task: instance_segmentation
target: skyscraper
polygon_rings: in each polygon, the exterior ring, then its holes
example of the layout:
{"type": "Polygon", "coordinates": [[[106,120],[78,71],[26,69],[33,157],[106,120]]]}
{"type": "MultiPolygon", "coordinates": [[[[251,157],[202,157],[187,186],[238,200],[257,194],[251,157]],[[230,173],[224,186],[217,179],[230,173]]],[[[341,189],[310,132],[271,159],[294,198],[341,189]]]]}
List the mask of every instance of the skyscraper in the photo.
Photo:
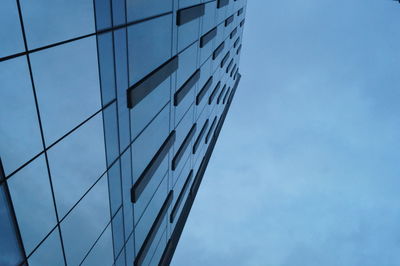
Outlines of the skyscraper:
{"type": "Polygon", "coordinates": [[[169,265],[173,254],[240,79],[239,65],[246,0],[67,0],[2,0],[0,4],[0,204],[0,265],[169,265]]]}

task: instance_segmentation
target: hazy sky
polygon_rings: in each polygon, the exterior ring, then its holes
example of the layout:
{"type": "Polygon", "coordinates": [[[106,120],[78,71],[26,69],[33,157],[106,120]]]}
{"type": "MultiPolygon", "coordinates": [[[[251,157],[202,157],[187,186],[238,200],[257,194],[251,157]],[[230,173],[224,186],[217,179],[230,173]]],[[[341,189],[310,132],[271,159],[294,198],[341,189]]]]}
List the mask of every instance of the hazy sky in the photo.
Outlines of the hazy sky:
{"type": "Polygon", "coordinates": [[[390,0],[249,0],[247,10],[240,69],[243,76],[176,252],[172,266],[201,265],[334,266],[400,266],[400,165],[399,161],[400,141],[400,73],[400,4],[390,0]]]}

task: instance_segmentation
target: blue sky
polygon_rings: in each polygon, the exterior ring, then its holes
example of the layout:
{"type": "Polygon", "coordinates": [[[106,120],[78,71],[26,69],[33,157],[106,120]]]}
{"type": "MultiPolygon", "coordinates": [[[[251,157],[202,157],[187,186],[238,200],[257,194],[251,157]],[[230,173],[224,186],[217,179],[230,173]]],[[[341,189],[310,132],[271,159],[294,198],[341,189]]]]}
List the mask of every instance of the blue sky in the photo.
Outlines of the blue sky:
{"type": "Polygon", "coordinates": [[[195,265],[342,266],[400,266],[400,169],[398,155],[400,148],[399,68],[400,64],[400,4],[387,0],[297,0],[285,1],[279,0],[248,1],[240,69],[243,77],[177,249],[172,266],[195,265]]]}

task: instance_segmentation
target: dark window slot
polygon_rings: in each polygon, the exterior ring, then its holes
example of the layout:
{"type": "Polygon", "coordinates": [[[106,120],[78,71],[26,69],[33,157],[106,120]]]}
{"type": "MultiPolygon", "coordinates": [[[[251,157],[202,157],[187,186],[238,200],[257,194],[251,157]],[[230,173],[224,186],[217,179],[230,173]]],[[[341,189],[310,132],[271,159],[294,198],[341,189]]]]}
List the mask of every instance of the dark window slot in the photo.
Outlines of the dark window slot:
{"type": "Polygon", "coordinates": [[[240,27],[243,27],[244,23],[245,23],[245,19],[243,19],[240,23],[240,27]]]}
{"type": "Polygon", "coordinates": [[[154,174],[168,153],[170,149],[174,143],[176,138],[175,129],[169,135],[152,159],[133,186],[131,190],[131,202],[136,203],[141,194],[144,190],[154,174]]]}
{"type": "Polygon", "coordinates": [[[174,220],[181,204],[184,196],[188,188],[190,183],[193,176],[193,170],[191,170],[186,180],[180,193],[174,206],[170,215],[170,223],[173,223],[174,220]]]}
{"type": "Polygon", "coordinates": [[[218,0],[217,4],[217,8],[221,8],[229,4],[229,0],[218,0]]]}
{"type": "Polygon", "coordinates": [[[216,125],[217,121],[217,116],[215,116],[213,121],[207,134],[205,139],[205,143],[208,144],[210,138],[213,130],[216,125]]]}
{"type": "Polygon", "coordinates": [[[174,72],[178,69],[178,56],[175,56],[159,67],[153,71],[141,80],[127,90],[127,98],[128,108],[132,108],[140,102],[144,98],[149,94],[159,85],[165,80],[174,72]]]}
{"type": "Polygon", "coordinates": [[[201,90],[198,94],[196,98],[196,105],[199,105],[203,98],[207,92],[208,90],[211,86],[213,82],[213,76],[211,76],[201,90]]]}
{"type": "Polygon", "coordinates": [[[226,27],[233,22],[234,18],[234,15],[232,15],[226,19],[225,22],[225,27],[226,27]]]}
{"type": "Polygon", "coordinates": [[[238,16],[240,16],[243,12],[243,8],[242,8],[238,10],[237,15],[238,16]]]}
{"type": "Polygon", "coordinates": [[[236,53],[238,55],[240,53],[242,46],[243,45],[240,45],[237,50],[236,53]]]}
{"type": "Polygon", "coordinates": [[[180,147],[176,153],[172,161],[172,170],[174,171],[178,165],[183,156],[195,133],[196,131],[197,125],[195,122],[187,135],[184,140],[180,147]]]}
{"type": "Polygon", "coordinates": [[[223,96],[222,96],[226,89],[226,85],[225,84],[217,99],[217,103],[218,105],[221,101],[223,96]]]}
{"type": "Polygon", "coordinates": [[[230,70],[233,65],[234,61],[234,59],[232,58],[228,65],[226,69],[226,73],[229,73],[230,70]]]}
{"type": "Polygon", "coordinates": [[[214,61],[223,50],[224,48],[225,42],[223,42],[214,50],[213,55],[213,59],[214,61]]]}
{"type": "Polygon", "coordinates": [[[204,124],[193,146],[193,148],[192,153],[195,154],[197,152],[198,148],[201,143],[201,141],[207,129],[209,121],[209,119],[207,119],[204,124]]]}
{"type": "Polygon", "coordinates": [[[187,8],[181,9],[177,11],[177,25],[180,26],[189,22],[195,19],[204,15],[205,11],[205,5],[203,4],[199,4],[201,5],[192,6],[187,8]]]}
{"type": "Polygon", "coordinates": [[[174,97],[174,106],[178,106],[179,104],[184,98],[190,90],[196,83],[200,78],[200,69],[198,69],[182,86],[175,94],[174,97]]]}
{"type": "Polygon", "coordinates": [[[217,34],[217,27],[214,28],[202,36],[200,40],[200,48],[202,48],[214,38],[217,34]]]}
{"type": "Polygon", "coordinates": [[[144,242],[138,253],[136,258],[134,261],[134,265],[137,266],[142,265],[143,262],[152,243],[162,223],[164,218],[167,213],[168,209],[171,204],[173,197],[173,190],[171,190],[168,195],[161,208],[153,224],[152,225],[150,230],[144,241],[144,242]]]}
{"type": "Polygon", "coordinates": [[[229,50],[221,61],[220,67],[223,68],[226,62],[229,58],[230,54],[229,50]]]}
{"type": "Polygon", "coordinates": [[[237,31],[237,26],[230,34],[230,39],[231,39],[236,35],[237,31]]]}
{"type": "Polygon", "coordinates": [[[236,63],[232,69],[231,73],[230,74],[231,79],[232,78],[236,70],[237,67],[236,63]]]}
{"type": "Polygon", "coordinates": [[[225,95],[223,100],[223,104],[225,104],[228,98],[231,88],[228,88],[228,89],[225,95]]]}
{"type": "Polygon", "coordinates": [[[221,84],[220,80],[217,84],[209,97],[208,104],[210,105],[213,101],[221,85],[221,84]]]}
{"type": "Polygon", "coordinates": [[[240,37],[239,37],[235,40],[234,44],[234,48],[236,48],[240,41],[240,37]]]}

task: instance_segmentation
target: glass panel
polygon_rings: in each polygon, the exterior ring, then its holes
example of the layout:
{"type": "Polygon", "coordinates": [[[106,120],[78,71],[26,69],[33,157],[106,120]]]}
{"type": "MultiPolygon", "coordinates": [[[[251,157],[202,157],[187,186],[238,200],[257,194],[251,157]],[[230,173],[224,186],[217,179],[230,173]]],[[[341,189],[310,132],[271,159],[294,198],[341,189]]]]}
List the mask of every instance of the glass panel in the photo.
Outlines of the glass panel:
{"type": "Polygon", "coordinates": [[[123,203],[124,218],[125,234],[125,238],[132,232],[133,228],[133,211],[132,213],[133,205],[131,202],[131,195],[130,193],[132,185],[131,166],[131,155],[129,148],[121,157],[121,167],[122,181],[123,203]]]}
{"type": "Polygon", "coordinates": [[[172,15],[167,15],[128,27],[129,69],[130,85],[134,84],[166,61],[171,57],[171,47],[172,25],[172,15]]]}
{"type": "Polygon", "coordinates": [[[113,21],[115,27],[116,26],[127,23],[126,22],[126,20],[125,2],[126,0],[112,0],[113,21]]]}
{"type": "Polygon", "coordinates": [[[43,154],[11,177],[8,181],[9,188],[23,243],[27,254],[29,254],[46,236],[57,223],[49,179],[44,155],[43,154]]]}
{"type": "Polygon", "coordinates": [[[129,22],[161,14],[167,12],[172,11],[172,6],[173,0],[127,0],[127,17],[129,22]]]}
{"type": "MultiPolygon", "coordinates": [[[[185,24],[178,27],[178,52],[182,51],[184,49],[190,45],[193,42],[199,38],[199,27],[200,19],[198,18],[196,19],[191,21],[185,24]]],[[[193,59],[194,58],[190,59],[193,60],[193,59]]]]}
{"type": "Polygon", "coordinates": [[[167,137],[169,133],[169,110],[168,105],[155,119],[138,138],[132,145],[132,160],[133,180],[133,184],[140,175],[151,160],[167,137]]]}
{"type": "Polygon", "coordinates": [[[140,219],[144,211],[161,183],[161,182],[165,183],[167,178],[168,162],[168,157],[166,157],[163,162],[157,170],[154,175],[151,179],[143,192],[138,200],[134,205],[135,223],[136,224],[140,219]]]}
{"type": "Polygon", "coordinates": [[[171,88],[170,77],[162,83],[131,110],[131,119],[132,139],[134,139],[156,115],[165,105],[170,99],[170,86],[171,88]]]}
{"type": "Polygon", "coordinates": [[[105,131],[106,150],[107,160],[107,165],[109,166],[116,159],[119,154],[118,132],[117,113],[116,107],[116,103],[114,102],[113,104],[109,106],[104,110],[103,111],[103,115],[105,131]]]}
{"type": "MultiPolygon", "coordinates": [[[[167,243],[167,237],[166,230],[165,230],[158,243],[154,248],[155,249],[154,253],[151,257],[151,261],[150,261],[149,265],[158,265],[165,248],[167,243]]],[[[146,260],[147,262],[147,259],[146,260]]]]}
{"type": "Polygon", "coordinates": [[[126,244],[125,250],[126,252],[126,259],[127,265],[133,265],[134,258],[135,254],[134,245],[134,234],[132,234],[128,240],[126,244]]]}
{"type": "MultiPolygon", "coordinates": [[[[111,100],[115,99],[115,90],[114,65],[113,42],[112,33],[108,32],[103,34],[97,35],[97,40],[99,60],[100,74],[101,85],[102,99],[103,106],[110,102],[111,100]]],[[[92,52],[96,52],[95,50],[92,52]]]]}
{"type": "Polygon", "coordinates": [[[96,43],[95,37],[91,37],[31,54],[31,59],[33,75],[35,84],[46,144],[48,146],[93,114],[101,108],[101,102],[99,86],[99,80],[96,43]]]}
{"type": "MultiPolygon", "coordinates": [[[[99,181],[65,219],[61,224],[61,229],[67,261],[68,265],[78,265],[84,257],[106,226],[110,219],[108,193],[107,180],[104,175],[99,181]]],[[[107,241],[111,243],[111,227],[109,227],[105,233],[107,236],[107,241]]],[[[93,265],[103,265],[102,263],[93,265]]],[[[111,251],[111,258],[112,256],[112,248],[111,251]]]]}
{"type": "Polygon", "coordinates": [[[205,5],[205,13],[203,17],[202,18],[201,34],[204,34],[211,30],[211,29],[215,27],[216,23],[215,22],[215,13],[217,9],[216,5],[217,3],[217,1],[213,1],[206,4],[205,5]]]}
{"type": "Polygon", "coordinates": [[[129,145],[130,141],[129,109],[127,107],[127,97],[126,93],[128,86],[128,73],[126,39],[126,29],[124,28],[114,32],[114,43],[115,59],[116,73],[117,95],[119,122],[120,149],[123,150],[129,145]]]}
{"type": "Polygon", "coordinates": [[[145,211],[143,215],[138,223],[135,228],[135,247],[137,253],[139,251],[151,227],[165,200],[167,196],[168,189],[167,182],[167,178],[164,178],[157,191],[145,211]]]}
{"type": "Polygon", "coordinates": [[[49,165],[52,177],[53,185],[59,215],[61,219],[70,209],[106,170],[106,166],[102,119],[101,114],[98,114],[49,150],[48,155],[49,165]]]}
{"type": "Polygon", "coordinates": [[[121,250],[123,246],[125,241],[124,238],[123,217],[123,216],[122,207],[117,214],[115,216],[112,221],[112,231],[113,235],[114,251],[114,256],[117,257],[121,250]]]}
{"type": "Polygon", "coordinates": [[[30,266],[56,265],[65,265],[61,245],[59,231],[58,226],[39,247],[29,258],[28,261],[30,266]]]}
{"type": "Polygon", "coordinates": [[[198,42],[196,42],[179,55],[179,67],[177,71],[177,88],[178,90],[195,71],[196,69],[197,56],[198,42]]]}
{"type": "Polygon", "coordinates": [[[108,179],[109,189],[110,199],[111,211],[111,215],[114,215],[115,213],[121,205],[122,203],[121,187],[120,168],[119,161],[117,161],[108,171],[108,179]]]}
{"type": "Polygon", "coordinates": [[[115,262],[115,266],[126,266],[125,257],[125,249],[123,249],[121,253],[118,258],[117,258],[115,262]]]}
{"type": "Polygon", "coordinates": [[[2,0],[0,4],[0,25],[2,25],[0,28],[0,57],[4,57],[13,54],[21,52],[25,50],[22,35],[17,6],[15,0],[2,0]]]}
{"type": "Polygon", "coordinates": [[[25,256],[22,253],[17,236],[18,232],[9,207],[9,200],[6,195],[6,191],[4,185],[0,185],[0,230],[1,234],[0,243],[0,265],[17,265],[21,263],[25,256]]]}
{"type": "Polygon", "coordinates": [[[92,33],[95,31],[95,25],[93,7],[93,0],[61,0],[57,1],[51,0],[37,0],[33,1],[29,0],[20,0],[29,50],[30,49],[36,48],[76,37],[92,33]]]}
{"type": "Polygon", "coordinates": [[[36,107],[27,64],[26,56],[0,62],[0,136],[0,146],[1,158],[4,170],[6,176],[12,172],[40,152],[43,148],[37,115],[36,107]]]}
{"type": "Polygon", "coordinates": [[[113,265],[114,258],[113,257],[112,235],[111,230],[111,226],[109,225],[105,231],[86,258],[81,265],[86,265],[90,266],[95,265],[113,265]]]}
{"type": "Polygon", "coordinates": [[[110,0],[94,0],[95,6],[96,16],[96,26],[97,30],[101,30],[112,27],[111,14],[111,4],[110,0]]]}

